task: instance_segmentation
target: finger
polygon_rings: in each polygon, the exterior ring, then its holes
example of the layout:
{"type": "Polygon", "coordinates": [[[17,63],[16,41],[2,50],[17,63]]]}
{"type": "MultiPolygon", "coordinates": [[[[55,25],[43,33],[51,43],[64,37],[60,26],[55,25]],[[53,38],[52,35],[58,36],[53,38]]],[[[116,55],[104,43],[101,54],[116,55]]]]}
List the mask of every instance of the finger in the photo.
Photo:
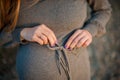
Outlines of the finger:
{"type": "Polygon", "coordinates": [[[51,34],[54,40],[54,43],[57,43],[57,39],[53,31],[51,31],[51,34]]]}
{"type": "Polygon", "coordinates": [[[89,40],[87,40],[83,43],[82,47],[87,47],[87,46],[86,42],[89,40]]]}
{"type": "Polygon", "coordinates": [[[53,31],[50,29],[43,24],[43,26],[45,26],[45,30],[51,33],[52,36],[55,42],[57,42],[57,39],[53,31]]]}
{"type": "Polygon", "coordinates": [[[47,37],[48,41],[52,47],[53,46],[55,45],[55,40],[54,39],[52,30],[49,29],[46,25],[42,24],[42,26],[41,24],[37,31],[38,32],[40,32],[37,34],[43,34],[47,37]],[[40,30],[42,31],[39,31],[40,30]]]}
{"type": "Polygon", "coordinates": [[[68,40],[65,46],[67,49],[71,46],[70,45],[75,38],[76,37],[80,34],[82,34],[82,32],[83,31],[79,30],[75,32],[68,40]]]}
{"type": "Polygon", "coordinates": [[[43,40],[35,35],[33,38],[33,42],[34,41],[38,43],[41,45],[43,45],[43,40]]]}
{"type": "Polygon", "coordinates": [[[53,45],[54,47],[55,43],[54,39],[51,33],[47,31],[44,33],[42,33],[46,36],[47,36],[49,42],[52,47],[53,45]]]}
{"type": "Polygon", "coordinates": [[[93,40],[87,39],[89,40],[86,40],[84,44],[81,46],[85,47],[89,46],[92,41],[93,40]]]}
{"type": "Polygon", "coordinates": [[[82,46],[85,42],[86,41],[88,40],[88,37],[85,36],[81,38],[76,46],[78,47],[78,48],[82,46]]]}
{"type": "Polygon", "coordinates": [[[43,34],[37,36],[43,40],[43,44],[48,44],[48,40],[46,36],[43,34]]]}
{"type": "Polygon", "coordinates": [[[69,47],[71,48],[69,49],[73,49],[77,44],[82,37],[84,37],[84,34],[79,34],[72,42],[69,47]]]}

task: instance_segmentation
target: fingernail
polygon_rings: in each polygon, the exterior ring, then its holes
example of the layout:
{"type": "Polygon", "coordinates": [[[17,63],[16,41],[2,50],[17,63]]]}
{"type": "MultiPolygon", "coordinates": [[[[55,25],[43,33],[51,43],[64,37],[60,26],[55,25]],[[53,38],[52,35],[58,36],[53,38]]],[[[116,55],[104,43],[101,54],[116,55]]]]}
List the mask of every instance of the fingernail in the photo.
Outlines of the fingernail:
{"type": "Polygon", "coordinates": [[[66,45],[65,44],[66,48],[67,49],[70,47],[66,45]]]}
{"type": "Polygon", "coordinates": [[[73,49],[69,48],[67,49],[70,51],[73,49]]]}
{"type": "Polygon", "coordinates": [[[65,44],[64,48],[67,49],[66,45],[65,44]]]}
{"type": "Polygon", "coordinates": [[[50,45],[53,47],[56,45],[54,44],[50,45]]]}

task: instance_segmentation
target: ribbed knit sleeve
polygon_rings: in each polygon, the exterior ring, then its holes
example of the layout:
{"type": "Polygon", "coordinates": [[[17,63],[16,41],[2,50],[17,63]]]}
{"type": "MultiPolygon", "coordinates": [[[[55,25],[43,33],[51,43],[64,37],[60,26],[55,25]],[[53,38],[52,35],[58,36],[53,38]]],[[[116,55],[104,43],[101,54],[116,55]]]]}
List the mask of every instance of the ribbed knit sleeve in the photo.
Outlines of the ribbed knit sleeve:
{"type": "Polygon", "coordinates": [[[105,27],[107,23],[110,18],[112,9],[111,10],[111,6],[108,1],[109,0],[87,0],[90,6],[92,11],[91,16],[91,17],[86,23],[86,24],[83,29],[87,30],[91,33],[93,37],[100,36],[106,32],[106,31],[105,27]]]}

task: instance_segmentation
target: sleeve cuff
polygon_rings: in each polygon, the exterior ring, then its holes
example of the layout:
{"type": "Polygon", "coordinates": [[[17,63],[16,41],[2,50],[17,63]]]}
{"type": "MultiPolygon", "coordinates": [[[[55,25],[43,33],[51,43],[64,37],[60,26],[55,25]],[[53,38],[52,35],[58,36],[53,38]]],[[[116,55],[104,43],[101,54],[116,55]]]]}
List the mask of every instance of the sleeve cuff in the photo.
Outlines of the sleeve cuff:
{"type": "Polygon", "coordinates": [[[85,28],[84,26],[83,29],[88,31],[89,32],[90,32],[93,37],[97,37],[102,36],[105,32],[106,34],[106,32],[105,28],[101,25],[99,25],[101,24],[96,21],[90,23],[86,25],[85,24],[85,28]]]}

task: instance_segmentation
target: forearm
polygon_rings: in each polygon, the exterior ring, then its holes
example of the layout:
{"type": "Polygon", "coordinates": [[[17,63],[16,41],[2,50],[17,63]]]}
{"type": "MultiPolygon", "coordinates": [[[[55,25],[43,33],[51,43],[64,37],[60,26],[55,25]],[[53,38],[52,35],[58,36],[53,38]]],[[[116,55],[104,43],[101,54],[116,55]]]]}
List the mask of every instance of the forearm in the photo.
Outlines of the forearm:
{"type": "Polygon", "coordinates": [[[107,31],[106,30],[105,28],[107,23],[111,16],[111,7],[108,1],[106,0],[97,0],[99,1],[95,0],[90,0],[88,1],[90,5],[92,10],[91,17],[86,23],[86,24],[83,29],[87,30],[91,33],[93,37],[102,35],[103,34],[107,31]]]}
{"type": "Polygon", "coordinates": [[[0,32],[0,46],[3,47],[4,45],[4,47],[8,45],[8,44],[12,42],[12,37],[11,32],[7,32],[4,31],[0,32]]]}
{"type": "Polygon", "coordinates": [[[0,46],[6,48],[10,48],[14,47],[19,46],[20,43],[22,43],[20,37],[21,39],[20,35],[21,31],[25,28],[16,28],[11,32],[7,32],[3,30],[0,32],[0,46]]]}

